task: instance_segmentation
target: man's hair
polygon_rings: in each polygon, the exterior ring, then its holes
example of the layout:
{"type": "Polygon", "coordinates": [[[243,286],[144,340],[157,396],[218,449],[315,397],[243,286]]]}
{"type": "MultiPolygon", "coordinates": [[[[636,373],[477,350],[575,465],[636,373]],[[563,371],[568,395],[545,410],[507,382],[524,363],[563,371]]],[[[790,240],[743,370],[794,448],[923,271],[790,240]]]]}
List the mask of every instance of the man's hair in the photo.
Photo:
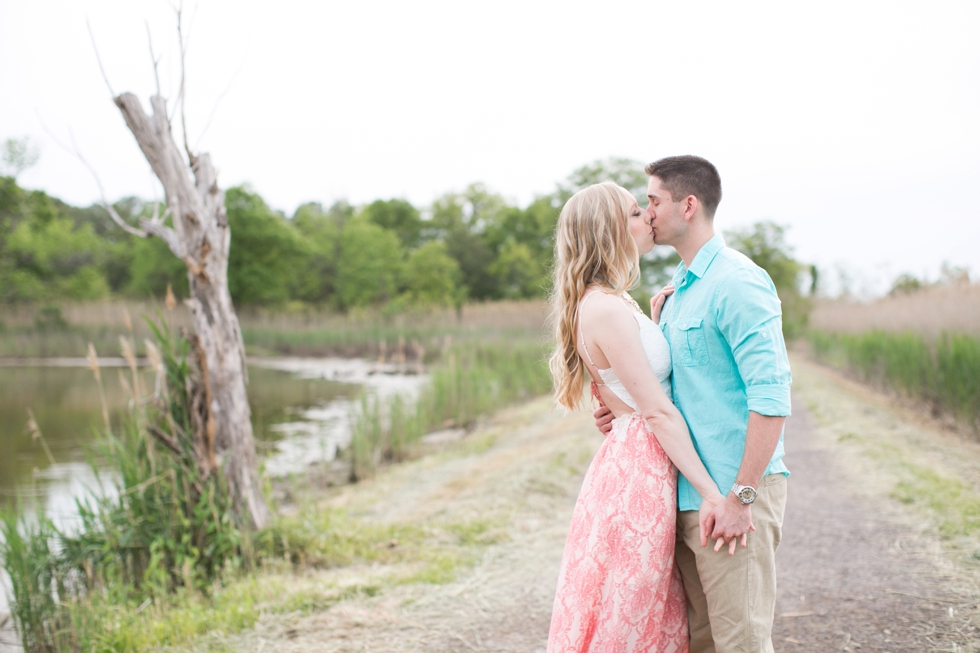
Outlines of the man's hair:
{"type": "Polygon", "coordinates": [[[715,166],[703,158],[691,155],[664,157],[645,166],[646,174],[660,179],[663,188],[667,190],[674,201],[679,201],[690,195],[694,195],[703,207],[707,218],[712,220],[722,197],[722,192],[720,176],[715,166]]]}

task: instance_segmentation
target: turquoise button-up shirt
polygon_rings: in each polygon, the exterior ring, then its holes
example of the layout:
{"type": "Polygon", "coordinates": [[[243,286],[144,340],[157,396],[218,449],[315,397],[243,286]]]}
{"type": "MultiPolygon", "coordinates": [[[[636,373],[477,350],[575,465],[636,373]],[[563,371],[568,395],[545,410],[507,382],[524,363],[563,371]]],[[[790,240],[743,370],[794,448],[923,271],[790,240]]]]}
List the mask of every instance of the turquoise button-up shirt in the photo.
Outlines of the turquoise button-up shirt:
{"type": "MultiPolygon", "coordinates": [[[[682,262],[673,277],[675,291],[663,308],[660,325],[670,346],[673,370],[672,377],[673,400],[688,424],[695,448],[722,494],[727,494],[735,481],[744,452],[749,411],[768,416],[789,416],[791,375],[781,324],[781,306],[774,285],[766,272],[741,253],[727,247],[721,235],[716,235],[699,250],[688,270],[682,262]]],[[[678,485],[678,508],[682,511],[699,509],[701,496],[684,477],[680,475],[678,485]]],[[[782,460],[784,455],[783,435],[764,474],[789,473],[782,460]]]]}

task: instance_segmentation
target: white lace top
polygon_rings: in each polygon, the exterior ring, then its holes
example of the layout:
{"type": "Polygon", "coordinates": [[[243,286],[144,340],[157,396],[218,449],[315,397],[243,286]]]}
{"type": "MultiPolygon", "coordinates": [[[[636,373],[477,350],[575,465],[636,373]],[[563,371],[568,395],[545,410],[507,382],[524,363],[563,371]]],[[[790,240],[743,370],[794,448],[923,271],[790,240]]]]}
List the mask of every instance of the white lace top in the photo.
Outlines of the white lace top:
{"type": "MultiPolygon", "coordinates": [[[[668,398],[672,397],[670,379],[672,368],[668,343],[659,326],[639,310],[639,308],[632,299],[628,300],[619,296],[632,307],[631,313],[638,323],[642,345],[649,363],[668,398]]],[[[620,399],[636,411],[638,406],[612,368],[600,369],[596,366],[588,350],[581,324],[581,309],[591,296],[601,291],[593,291],[584,297],[580,306],[580,337],[591,367],[598,373],[603,385],[607,387],[620,399]]]]}

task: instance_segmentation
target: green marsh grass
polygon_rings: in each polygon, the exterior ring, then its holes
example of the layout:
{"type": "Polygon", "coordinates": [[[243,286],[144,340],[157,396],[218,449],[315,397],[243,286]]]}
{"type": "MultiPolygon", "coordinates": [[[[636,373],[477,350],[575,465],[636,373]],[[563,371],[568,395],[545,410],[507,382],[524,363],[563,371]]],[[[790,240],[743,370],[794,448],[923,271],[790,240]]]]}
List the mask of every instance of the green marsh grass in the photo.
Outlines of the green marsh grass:
{"type": "Polygon", "coordinates": [[[451,347],[443,356],[442,362],[431,371],[431,383],[424,387],[414,407],[399,395],[382,401],[372,396],[364,397],[353,417],[350,453],[355,478],[368,476],[379,464],[403,460],[417,453],[421,436],[445,428],[471,428],[478,419],[515,402],[529,399],[549,392],[551,388],[544,345],[532,339],[512,341],[471,342],[451,347]]]}
{"type": "Polygon", "coordinates": [[[980,336],[944,332],[934,339],[912,332],[892,332],[877,330],[861,333],[840,333],[810,330],[808,339],[815,357],[819,360],[850,371],[865,382],[895,391],[927,403],[935,415],[950,414],[977,431],[980,427],[980,336]]]}

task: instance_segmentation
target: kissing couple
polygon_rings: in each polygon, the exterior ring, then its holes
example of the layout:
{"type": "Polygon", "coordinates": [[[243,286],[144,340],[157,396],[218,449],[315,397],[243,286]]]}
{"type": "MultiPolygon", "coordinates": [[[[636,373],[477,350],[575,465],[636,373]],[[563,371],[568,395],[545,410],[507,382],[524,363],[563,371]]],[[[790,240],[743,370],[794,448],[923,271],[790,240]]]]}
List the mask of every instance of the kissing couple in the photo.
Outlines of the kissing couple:
{"type": "Polygon", "coordinates": [[[600,405],[594,414],[597,426],[606,436],[586,474],[575,508],[561,564],[547,652],[771,653],[775,595],[775,552],[781,537],[788,471],[783,462],[783,425],[790,412],[791,375],[782,330],[780,301],[768,273],[728,246],[714,228],[714,215],[722,196],[720,176],[711,162],[697,156],[674,156],[647,165],[649,206],[643,210],[627,190],[609,181],[582,189],[566,202],[558,219],[552,304],[557,344],[550,361],[557,402],[572,410],[580,404],[586,371],[600,405]],[[670,284],[652,298],[649,318],[627,293],[639,280],[639,259],[656,245],[674,246],[682,260],[670,284]]]}

